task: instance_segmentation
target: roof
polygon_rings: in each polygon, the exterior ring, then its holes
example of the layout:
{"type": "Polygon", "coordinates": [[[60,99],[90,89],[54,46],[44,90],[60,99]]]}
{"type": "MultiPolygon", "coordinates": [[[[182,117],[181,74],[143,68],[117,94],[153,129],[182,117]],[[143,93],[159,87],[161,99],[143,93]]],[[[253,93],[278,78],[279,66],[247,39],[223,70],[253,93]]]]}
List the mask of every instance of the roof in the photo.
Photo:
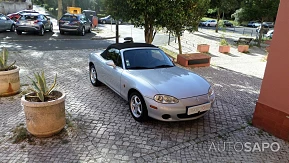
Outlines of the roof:
{"type": "Polygon", "coordinates": [[[151,44],[143,43],[119,43],[117,44],[111,44],[108,48],[108,49],[110,48],[114,48],[119,50],[124,49],[131,48],[146,47],[150,47],[157,48],[157,47],[151,44]]]}

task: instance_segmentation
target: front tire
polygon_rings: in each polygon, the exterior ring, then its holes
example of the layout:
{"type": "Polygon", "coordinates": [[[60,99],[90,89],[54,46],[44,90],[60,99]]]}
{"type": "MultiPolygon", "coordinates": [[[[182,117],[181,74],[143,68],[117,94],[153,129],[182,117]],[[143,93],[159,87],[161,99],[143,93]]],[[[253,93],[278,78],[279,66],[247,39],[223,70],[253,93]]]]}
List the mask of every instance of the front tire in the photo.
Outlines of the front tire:
{"type": "Polygon", "coordinates": [[[53,32],[53,24],[51,24],[49,30],[49,32],[53,32]]]}
{"type": "Polygon", "coordinates": [[[39,32],[39,35],[42,36],[44,36],[44,28],[42,26],[39,32]]]}
{"type": "Polygon", "coordinates": [[[148,113],[146,105],[144,100],[141,94],[137,92],[134,92],[130,94],[129,99],[129,105],[130,111],[134,119],[139,122],[143,122],[147,120],[148,118],[148,113]]]}
{"type": "Polygon", "coordinates": [[[106,24],[106,21],[104,20],[103,19],[102,24],[106,24]]]}
{"type": "Polygon", "coordinates": [[[90,76],[90,80],[92,85],[96,87],[96,86],[100,86],[101,84],[101,83],[97,78],[97,73],[94,65],[91,65],[89,70],[90,76]]]}
{"type": "Polygon", "coordinates": [[[13,24],[10,29],[10,32],[15,32],[15,25],[13,24]]]}

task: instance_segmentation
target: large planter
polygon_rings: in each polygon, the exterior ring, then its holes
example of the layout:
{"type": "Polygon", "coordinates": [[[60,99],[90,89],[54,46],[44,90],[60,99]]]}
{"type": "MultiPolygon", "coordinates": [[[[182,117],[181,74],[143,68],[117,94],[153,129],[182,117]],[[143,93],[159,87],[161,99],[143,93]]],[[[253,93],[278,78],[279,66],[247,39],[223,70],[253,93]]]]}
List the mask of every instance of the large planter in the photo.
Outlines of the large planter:
{"type": "Polygon", "coordinates": [[[238,45],[238,51],[242,53],[247,52],[248,52],[249,48],[249,45],[238,45]]]}
{"type": "Polygon", "coordinates": [[[26,119],[27,130],[33,135],[37,137],[48,137],[53,135],[61,131],[64,127],[66,123],[65,114],[65,99],[66,95],[63,93],[56,91],[53,92],[56,93],[60,93],[61,97],[55,100],[50,101],[46,102],[33,102],[27,101],[25,97],[26,95],[21,98],[21,103],[23,106],[26,119]]]}
{"type": "Polygon", "coordinates": [[[209,55],[202,53],[192,53],[188,54],[181,54],[177,55],[177,62],[181,65],[185,67],[206,67],[210,66],[210,62],[211,58],[209,55]]]}
{"type": "Polygon", "coordinates": [[[222,53],[229,53],[230,51],[230,46],[228,45],[222,45],[224,46],[219,46],[219,52],[222,53]]]}
{"type": "Polygon", "coordinates": [[[6,71],[0,71],[0,97],[3,96],[8,96],[13,95],[19,93],[20,89],[20,83],[19,72],[20,68],[18,66],[17,68],[12,70],[6,71]]]}
{"type": "Polygon", "coordinates": [[[210,45],[206,44],[200,44],[197,46],[197,50],[202,53],[208,53],[209,51],[209,49],[210,45]]]}

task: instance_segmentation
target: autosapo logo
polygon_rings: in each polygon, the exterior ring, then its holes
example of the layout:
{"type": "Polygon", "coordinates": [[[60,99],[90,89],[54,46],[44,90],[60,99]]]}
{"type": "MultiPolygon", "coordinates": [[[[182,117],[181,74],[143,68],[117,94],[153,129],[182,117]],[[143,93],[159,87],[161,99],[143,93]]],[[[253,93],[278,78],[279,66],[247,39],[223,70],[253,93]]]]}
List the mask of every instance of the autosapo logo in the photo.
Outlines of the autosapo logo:
{"type": "Polygon", "coordinates": [[[279,143],[275,142],[271,143],[265,142],[259,143],[261,142],[250,143],[252,142],[225,142],[219,143],[213,142],[210,144],[209,151],[212,152],[222,152],[226,151],[247,152],[263,152],[267,150],[274,152],[278,152],[280,149],[280,147],[279,143]]]}

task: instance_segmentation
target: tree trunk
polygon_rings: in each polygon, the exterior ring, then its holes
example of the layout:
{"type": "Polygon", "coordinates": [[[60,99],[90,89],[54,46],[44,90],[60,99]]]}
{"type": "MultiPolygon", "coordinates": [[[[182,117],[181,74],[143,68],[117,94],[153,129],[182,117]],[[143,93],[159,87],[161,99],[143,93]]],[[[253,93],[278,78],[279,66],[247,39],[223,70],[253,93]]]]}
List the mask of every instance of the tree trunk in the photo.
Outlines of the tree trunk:
{"type": "Polygon", "coordinates": [[[75,0],[72,0],[72,7],[75,7],[75,0]]]}
{"type": "Polygon", "coordinates": [[[262,18],[261,23],[260,27],[262,28],[260,28],[258,40],[257,45],[259,48],[261,45],[261,43],[263,35],[263,28],[262,23],[263,25],[263,19],[262,18]]]}
{"type": "Polygon", "coordinates": [[[150,22],[153,22],[149,20],[149,18],[148,16],[145,20],[144,30],[145,38],[145,42],[149,44],[151,44],[153,40],[154,36],[154,27],[152,23],[150,22]]]}
{"type": "Polygon", "coordinates": [[[220,18],[220,11],[218,7],[217,12],[217,22],[215,32],[218,33],[218,27],[220,26],[218,26],[220,18]]]}
{"type": "Polygon", "coordinates": [[[116,21],[116,43],[119,43],[119,28],[118,21],[116,21]]]}
{"type": "Polygon", "coordinates": [[[178,39],[179,50],[179,54],[182,54],[182,48],[181,41],[180,34],[177,35],[178,39]]]}
{"type": "Polygon", "coordinates": [[[62,11],[63,11],[63,7],[62,0],[58,0],[58,17],[57,15],[58,21],[60,19],[63,14],[62,11]]]}

